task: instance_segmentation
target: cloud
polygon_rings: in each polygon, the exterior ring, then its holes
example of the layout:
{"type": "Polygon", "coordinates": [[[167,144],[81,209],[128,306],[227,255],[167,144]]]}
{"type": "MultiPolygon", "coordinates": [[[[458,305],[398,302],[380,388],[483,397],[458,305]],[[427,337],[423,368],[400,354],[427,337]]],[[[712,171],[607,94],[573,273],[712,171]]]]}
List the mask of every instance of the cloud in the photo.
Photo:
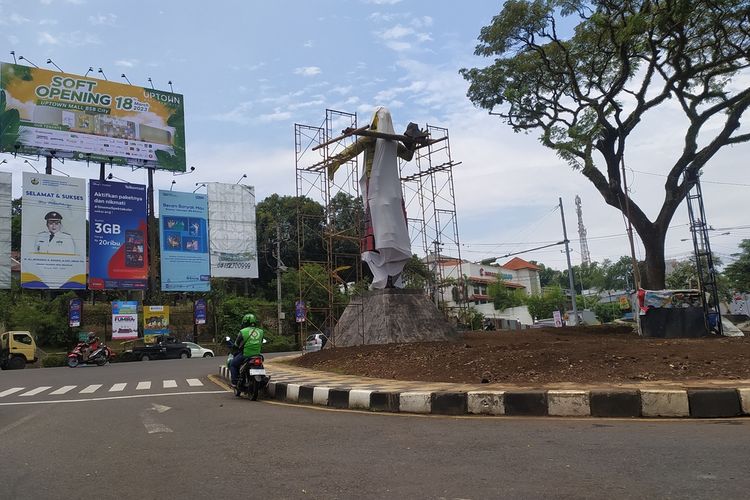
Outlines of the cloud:
{"type": "Polygon", "coordinates": [[[233,109],[227,112],[213,115],[210,118],[217,121],[241,124],[248,124],[254,122],[255,116],[249,112],[253,111],[254,106],[252,101],[246,101],[240,103],[233,109]]]}
{"type": "Polygon", "coordinates": [[[276,110],[272,113],[259,115],[259,120],[266,123],[271,122],[285,121],[290,120],[292,116],[291,112],[287,111],[282,111],[276,110]]]}
{"type": "Polygon", "coordinates": [[[364,0],[364,3],[368,4],[379,5],[394,5],[399,3],[403,0],[364,0]]]}
{"type": "Polygon", "coordinates": [[[115,61],[115,65],[120,67],[131,68],[135,67],[139,62],[137,59],[132,59],[126,60],[122,59],[124,60],[119,60],[115,61]]]}
{"type": "Polygon", "coordinates": [[[314,45],[312,40],[308,40],[303,43],[303,47],[308,48],[312,48],[314,45]]]}
{"type": "Polygon", "coordinates": [[[38,22],[39,25],[44,26],[49,26],[58,25],[59,21],[55,19],[43,19],[38,22]]]}
{"type": "Polygon", "coordinates": [[[317,75],[321,73],[321,68],[314,66],[309,66],[307,67],[300,67],[295,69],[294,73],[299,75],[308,76],[313,76],[317,75]]]}
{"type": "Polygon", "coordinates": [[[47,32],[42,32],[38,34],[37,44],[42,45],[60,45],[61,42],[58,38],[47,32]]]}
{"type": "Polygon", "coordinates": [[[31,20],[20,15],[16,13],[14,13],[9,16],[8,15],[8,19],[11,23],[19,25],[24,24],[31,22],[31,20]]]}
{"type": "Polygon", "coordinates": [[[399,24],[380,33],[380,37],[385,40],[398,39],[405,37],[414,33],[413,28],[405,27],[399,24]]]}
{"type": "Polygon", "coordinates": [[[117,15],[110,13],[105,14],[100,14],[89,16],[88,19],[89,23],[95,26],[103,25],[106,26],[115,26],[117,19],[117,15]]]}
{"type": "Polygon", "coordinates": [[[89,45],[98,45],[102,43],[96,35],[79,31],[73,31],[75,32],[65,33],[54,35],[48,32],[39,32],[37,40],[38,45],[55,45],[71,47],[79,47],[89,45]]]}

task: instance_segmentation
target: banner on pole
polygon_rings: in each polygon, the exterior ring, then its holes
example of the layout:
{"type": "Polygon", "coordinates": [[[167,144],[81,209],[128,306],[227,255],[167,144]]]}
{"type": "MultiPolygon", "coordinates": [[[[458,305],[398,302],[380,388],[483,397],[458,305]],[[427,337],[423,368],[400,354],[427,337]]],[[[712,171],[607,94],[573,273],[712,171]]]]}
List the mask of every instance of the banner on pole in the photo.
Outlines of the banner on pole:
{"type": "Polygon", "coordinates": [[[11,183],[12,177],[11,173],[5,172],[0,172],[0,289],[6,289],[11,288],[11,183]]]}
{"type": "Polygon", "coordinates": [[[255,200],[254,187],[239,184],[207,183],[209,217],[211,276],[216,277],[249,278],[258,278],[255,200]]]}
{"type": "Polygon", "coordinates": [[[117,339],[121,340],[134,339],[138,337],[138,315],[137,311],[138,305],[138,301],[112,301],[112,339],[117,339]]]}
{"type": "Polygon", "coordinates": [[[25,288],[44,289],[86,289],[86,220],[85,179],[47,175],[30,172],[23,172],[23,181],[21,264],[21,286],[25,288]]]}
{"type": "Polygon", "coordinates": [[[146,240],[147,231],[146,218],[147,209],[146,198],[146,185],[91,180],[89,194],[89,289],[95,290],[112,289],[145,289],[148,276],[148,258],[146,240]]]}
{"type": "Polygon", "coordinates": [[[207,196],[202,194],[178,192],[159,190],[159,214],[161,241],[161,291],[210,291],[209,245],[207,221],[208,215],[207,196]]]}
{"type": "Polygon", "coordinates": [[[169,306],[143,306],[144,326],[144,337],[148,335],[161,335],[169,333],[169,306]]]}
{"type": "Polygon", "coordinates": [[[196,299],[194,303],[194,325],[201,325],[206,324],[207,320],[207,304],[205,299],[196,299]]]}
{"type": "Polygon", "coordinates": [[[81,326],[82,311],[83,303],[80,298],[74,298],[69,300],[69,327],[73,328],[81,326]]]}

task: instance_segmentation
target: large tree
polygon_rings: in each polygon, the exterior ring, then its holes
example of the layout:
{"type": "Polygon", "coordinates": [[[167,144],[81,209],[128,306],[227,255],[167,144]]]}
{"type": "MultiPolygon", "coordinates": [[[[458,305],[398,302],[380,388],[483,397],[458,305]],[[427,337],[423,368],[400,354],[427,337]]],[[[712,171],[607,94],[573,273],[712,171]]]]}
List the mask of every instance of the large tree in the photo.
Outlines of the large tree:
{"type": "Polygon", "coordinates": [[[750,2],[733,0],[508,0],[489,26],[482,28],[475,54],[494,58],[494,62],[485,68],[461,69],[461,74],[471,83],[467,95],[475,105],[498,113],[515,131],[539,130],[543,144],[552,149],[588,179],[601,194],[606,203],[625,213],[642,239],[646,254],[646,285],[656,288],[664,286],[664,242],[669,223],[698,173],[722,147],[750,140],[750,134],[740,130],[740,121],[750,104],[750,88],[733,89],[732,77],[747,72],[750,61],[750,2]],[[675,134],[685,133],[682,151],[668,168],[662,207],[653,222],[635,202],[627,201],[621,174],[628,139],[646,115],[670,99],[678,104],[685,118],[686,128],[681,133],[675,124],[669,123],[675,134]],[[571,20],[578,23],[570,36],[562,36],[562,27],[571,20]]]}

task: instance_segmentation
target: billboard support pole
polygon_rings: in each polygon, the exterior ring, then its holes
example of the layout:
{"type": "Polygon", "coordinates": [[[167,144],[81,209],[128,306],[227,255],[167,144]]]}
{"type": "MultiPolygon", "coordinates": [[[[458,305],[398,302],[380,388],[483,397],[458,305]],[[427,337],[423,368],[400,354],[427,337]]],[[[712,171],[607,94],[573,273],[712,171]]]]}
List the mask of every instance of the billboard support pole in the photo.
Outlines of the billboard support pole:
{"type": "Polygon", "coordinates": [[[105,174],[105,162],[101,162],[100,165],[99,180],[103,181],[106,179],[105,174]]]}
{"type": "Polygon", "coordinates": [[[153,168],[148,168],[147,204],[148,218],[147,229],[148,227],[148,246],[149,252],[148,256],[149,260],[149,289],[154,293],[156,286],[155,259],[155,217],[154,200],[153,177],[153,168]]]}
{"type": "Polygon", "coordinates": [[[52,175],[52,156],[47,156],[46,159],[45,174],[50,175],[52,175]]]}

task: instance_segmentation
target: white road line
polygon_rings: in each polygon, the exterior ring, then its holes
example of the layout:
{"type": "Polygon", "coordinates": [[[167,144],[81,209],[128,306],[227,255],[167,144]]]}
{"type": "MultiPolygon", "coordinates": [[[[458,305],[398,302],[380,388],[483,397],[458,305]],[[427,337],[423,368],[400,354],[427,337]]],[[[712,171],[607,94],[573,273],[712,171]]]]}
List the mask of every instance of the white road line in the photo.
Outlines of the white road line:
{"type": "MultiPolygon", "coordinates": [[[[116,396],[92,398],[88,398],[61,400],[47,400],[33,401],[11,402],[0,403],[0,407],[7,406],[19,406],[44,404],[76,403],[127,399],[180,396],[193,395],[227,394],[227,390],[208,391],[205,390],[199,391],[150,394],[143,394],[120,396],[116,396]]],[[[340,410],[331,410],[334,411],[342,411],[340,410]]]]}
{"type": "Polygon", "coordinates": [[[24,387],[14,387],[16,388],[11,388],[4,391],[0,392],[0,397],[4,397],[15,393],[21,391],[25,389],[24,387]]]}
{"type": "Polygon", "coordinates": [[[51,392],[50,395],[59,395],[64,394],[68,392],[77,387],[76,385],[66,385],[56,390],[51,392]]]}
{"type": "Polygon", "coordinates": [[[19,396],[24,397],[32,396],[40,393],[51,388],[51,386],[41,386],[19,395],[19,396]]]}
{"type": "Polygon", "coordinates": [[[189,386],[194,387],[201,386],[205,385],[198,379],[190,378],[192,379],[186,379],[189,386]]]}
{"type": "Polygon", "coordinates": [[[88,386],[80,391],[81,394],[87,394],[96,392],[98,389],[102,387],[102,384],[93,384],[88,386]]]}
{"type": "Polygon", "coordinates": [[[149,381],[142,381],[138,383],[136,387],[136,390],[146,390],[150,389],[151,385],[151,382],[149,381]]]}
{"type": "Polygon", "coordinates": [[[115,383],[109,390],[109,392],[120,392],[124,390],[127,385],[127,383],[115,383]]]}
{"type": "Polygon", "coordinates": [[[176,388],[177,386],[177,384],[175,380],[164,380],[163,383],[163,388],[176,388]]]}

